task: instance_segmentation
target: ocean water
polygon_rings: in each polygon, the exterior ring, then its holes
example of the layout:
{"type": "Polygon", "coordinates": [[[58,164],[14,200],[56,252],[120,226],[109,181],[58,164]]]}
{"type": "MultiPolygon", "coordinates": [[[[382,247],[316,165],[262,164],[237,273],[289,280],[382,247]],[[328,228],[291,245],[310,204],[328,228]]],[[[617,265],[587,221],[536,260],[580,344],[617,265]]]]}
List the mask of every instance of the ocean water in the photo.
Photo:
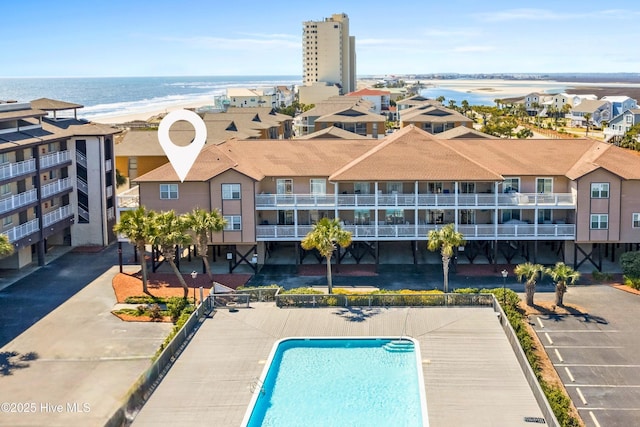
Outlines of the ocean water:
{"type": "Polygon", "coordinates": [[[0,100],[29,101],[44,97],[81,104],[85,107],[77,112],[80,117],[88,119],[112,115],[123,115],[161,109],[171,105],[192,102],[213,103],[215,96],[225,94],[226,88],[237,87],[255,88],[282,85],[290,86],[301,84],[301,77],[295,76],[195,76],[183,77],[115,77],[93,78],[0,78],[0,100]]]}

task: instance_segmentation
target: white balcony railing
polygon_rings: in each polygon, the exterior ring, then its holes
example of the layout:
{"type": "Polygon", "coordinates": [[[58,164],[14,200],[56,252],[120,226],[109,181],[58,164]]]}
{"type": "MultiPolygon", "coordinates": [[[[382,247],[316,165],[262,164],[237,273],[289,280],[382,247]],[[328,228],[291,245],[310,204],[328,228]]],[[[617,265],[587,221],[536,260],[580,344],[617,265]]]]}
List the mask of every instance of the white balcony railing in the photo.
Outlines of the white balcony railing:
{"type": "Polygon", "coordinates": [[[105,171],[108,172],[112,170],[112,161],[111,159],[107,159],[106,161],[105,159],[105,171]]]}
{"type": "MultiPolygon", "coordinates": [[[[497,225],[489,224],[478,224],[476,225],[459,225],[458,229],[467,240],[482,240],[489,239],[506,240],[515,238],[520,239],[533,239],[566,240],[575,238],[575,224],[501,224],[497,225]]],[[[343,228],[352,233],[353,240],[427,240],[428,231],[437,229],[437,225],[423,225],[409,224],[395,225],[384,224],[380,225],[347,225],[343,228]]],[[[311,225],[260,225],[255,228],[257,241],[286,240],[301,240],[312,229],[311,225]]]]}
{"type": "Polygon", "coordinates": [[[88,184],[85,180],[78,176],[77,179],[77,186],[78,190],[88,195],[89,194],[88,185],[88,184]]]}
{"type": "Polygon", "coordinates": [[[32,189],[22,193],[8,197],[4,199],[0,200],[0,213],[4,213],[36,201],[37,199],[37,189],[32,189]]]}
{"type": "Polygon", "coordinates": [[[76,150],[76,159],[77,163],[85,168],[87,167],[87,160],[86,156],[82,153],[80,151],[76,150]]]}
{"type": "Polygon", "coordinates": [[[109,198],[113,196],[113,186],[108,186],[106,189],[106,197],[109,198]]]}
{"type": "Polygon", "coordinates": [[[73,215],[73,213],[71,209],[71,205],[65,205],[53,211],[47,213],[43,215],[43,226],[47,227],[48,226],[64,219],[73,215]]]}
{"type": "Polygon", "coordinates": [[[524,207],[533,208],[537,206],[545,208],[557,207],[566,208],[575,207],[575,197],[570,193],[525,193],[493,194],[489,193],[465,194],[448,194],[357,194],[320,195],[306,194],[256,194],[256,208],[264,210],[269,209],[294,209],[337,208],[388,207],[414,207],[424,209],[438,207],[482,208],[499,207],[524,207]]]}
{"type": "Polygon", "coordinates": [[[34,219],[15,227],[3,232],[8,238],[10,242],[14,242],[34,233],[39,230],[39,223],[38,219],[34,219]]]}
{"type": "Polygon", "coordinates": [[[71,160],[71,156],[69,150],[60,151],[47,154],[40,157],[40,168],[42,169],[50,167],[67,162],[71,160]]]}
{"type": "Polygon", "coordinates": [[[67,178],[61,179],[56,181],[42,186],[41,194],[42,192],[42,198],[46,198],[50,196],[71,188],[73,187],[72,179],[68,177],[67,178]]]}
{"type": "Polygon", "coordinates": [[[6,179],[18,176],[27,174],[36,171],[36,166],[35,159],[29,159],[24,161],[14,163],[10,163],[0,166],[0,179],[6,179]]]}
{"type": "Polygon", "coordinates": [[[116,207],[120,210],[136,209],[139,205],[139,186],[135,186],[127,190],[116,195],[116,207]]]}

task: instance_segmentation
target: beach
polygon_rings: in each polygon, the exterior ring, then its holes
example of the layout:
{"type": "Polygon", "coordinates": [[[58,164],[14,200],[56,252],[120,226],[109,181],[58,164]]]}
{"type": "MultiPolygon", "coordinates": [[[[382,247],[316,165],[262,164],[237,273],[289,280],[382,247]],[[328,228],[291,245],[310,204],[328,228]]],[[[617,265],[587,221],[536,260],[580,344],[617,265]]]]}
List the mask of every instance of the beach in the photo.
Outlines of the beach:
{"type": "Polygon", "coordinates": [[[150,119],[159,115],[164,114],[181,109],[194,109],[214,104],[212,99],[210,103],[205,100],[195,101],[169,104],[159,107],[156,105],[149,109],[139,112],[116,113],[102,116],[98,116],[91,118],[91,121],[98,123],[109,124],[120,124],[138,120],[148,121],[150,119]]]}

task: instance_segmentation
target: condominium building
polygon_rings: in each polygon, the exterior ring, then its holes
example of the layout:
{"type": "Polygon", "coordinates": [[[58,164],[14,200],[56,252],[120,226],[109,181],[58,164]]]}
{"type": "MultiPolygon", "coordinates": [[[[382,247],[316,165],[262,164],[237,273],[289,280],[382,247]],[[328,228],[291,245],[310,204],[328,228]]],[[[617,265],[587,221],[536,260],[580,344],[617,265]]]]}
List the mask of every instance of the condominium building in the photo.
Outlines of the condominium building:
{"type": "Polygon", "coordinates": [[[345,14],[333,14],[332,16],[321,21],[309,21],[303,22],[303,82],[305,86],[311,86],[317,82],[321,82],[339,85],[341,89],[340,94],[345,94],[356,90],[356,68],[355,37],[349,35],[349,17],[345,14]]]}
{"type": "Polygon", "coordinates": [[[1,231],[15,247],[14,255],[0,259],[0,268],[18,269],[36,260],[42,266],[46,252],[51,245],[107,245],[116,238],[111,229],[115,223],[115,180],[113,136],[118,129],[77,119],[76,112],[81,105],[47,99],[40,99],[30,102],[0,102],[0,209],[1,231]]]}
{"type": "MultiPolygon", "coordinates": [[[[221,233],[214,233],[211,245],[224,247],[231,256],[247,259],[247,254],[256,253],[260,264],[271,264],[274,252],[291,247],[291,265],[305,262],[300,242],[320,217],[340,218],[345,229],[353,234],[353,244],[338,256],[339,262],[380,263],[386,252],[411,249],[404,263],[424,264],[428,231],[450,222],[463,234],[468,243],[458,257],[493,263],[525,259],[538,262],[539,252],[578,266],[586,261],[601,269],[602,255],[640,247],[640,157],[638,153],[589,139],[566,140],[560,144],[554,140],[517,140],[469,138],[443,140],[414,126],[407,126],[382,139],[325,139],[261,141],[257,140],[231,141],[204,148],[182,184],[169,164],[137,178],[135,201],[153,210],[175,210],[181,214],[196,207],[220,209],[227,220],[227,228],[221,233]]],[[[129,209],[136,206],[121,203],[119,209],[129,209]]]]}

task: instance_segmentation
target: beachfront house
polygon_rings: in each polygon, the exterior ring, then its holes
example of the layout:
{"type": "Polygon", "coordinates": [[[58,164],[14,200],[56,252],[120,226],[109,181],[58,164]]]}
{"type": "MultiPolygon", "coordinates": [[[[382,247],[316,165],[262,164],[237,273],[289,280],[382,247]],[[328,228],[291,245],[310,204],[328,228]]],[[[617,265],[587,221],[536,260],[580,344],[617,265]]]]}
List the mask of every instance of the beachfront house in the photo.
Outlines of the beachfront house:
{"type": "Polygon", "coordinates": [[[390,105],[390,92],[382,90],[373,89],[365,88],[366,89],[361,89],[354,92],[351,92],[345,96],[359,96],[364,100],[370,102],[372,106],[371,111],[375,114],[385,114],[388,112],[390,105]]]}
{"type": "Polygon", "coordinates": [[[425,263],[427,232],[450,222],[464,235],[468,245],[457,256],[467,262],[495,263],[529,261],[552,263],[559,259],[578,266],[586,262],[601,269],[603,254],[613,254],[640,247],[640,157],[634,152],[586,138],[567,140],[560,144],[553,140],[455,139],[443,140],[414,126],[407,126],[383,139],[328,139],[264,141],[258,140],[233,140],[203,149],[185,181],[181,183],[170,165],[165,165],[137,179],[140,203],[150,209],[187,212],[195,207],[220,208],[228,226],[222,233],[214,233],[210,242],[237,264],[255,254],[259,264],[282,263],[293,265],[319,262],[300,247],[300,242],[320,217],[340,218],[344,228],[353,234],[353,245],[337,254],[337,263],[381,264],[393,253],[407,264],[425,263]]]}
{"type": "Polygon", "coordinates": [[[623,136],[635,125],[640,124],[640,109],[636,108],[627,110],[623,113],[615,117],[609,122],[608,126],[603,129],[606,142],[614,138],[619,138],[623,136]]]}
{"type": "Polygon", "coordinates": [[[609,121],[611,118],[611,102],[604,100],[584,100],[574,107],[566,117],[571,120],[571,126],[592,126],[601,127],[603,121],[609,121]],[[586,118],[587,114],[591,116],[588,124],[586,118]]]}
{"type": "Polygon", "coordinates": [[[605,96],[600,99],[607,101],[611,103],[611,117],[615,117],[621,115],[627,110],[634,109],[638,107],[636,100],[631,98],[627,96],[605,96]]]}
{"type": "Polygon", "coordinates": [[[472,128],[474,121],[454,110],[438,105],[433,105],[429,103],[422,104],[411,108],[402,110],[400,117],[400,127],[405,127],[411,125],[415,126],[428,132],[433,134],[437,134],[461,126],[472,128]]]}

